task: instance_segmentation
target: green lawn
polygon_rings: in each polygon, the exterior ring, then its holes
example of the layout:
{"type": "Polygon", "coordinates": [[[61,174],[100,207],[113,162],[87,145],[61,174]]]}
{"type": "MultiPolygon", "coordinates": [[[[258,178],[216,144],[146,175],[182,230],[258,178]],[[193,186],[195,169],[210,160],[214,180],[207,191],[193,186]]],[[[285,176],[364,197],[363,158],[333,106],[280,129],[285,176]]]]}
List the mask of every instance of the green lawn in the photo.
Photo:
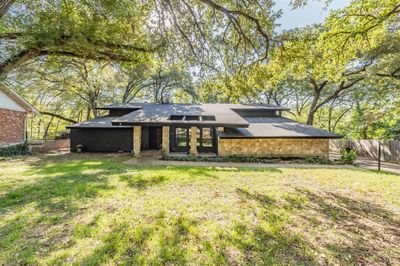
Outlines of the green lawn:
{"type": "Polygon", "coordinates": [[[114,157],[82,155],[66,155],[43,158],[34,157],[18,160],[0,162],[0,265],[21,264],[78,264],[88,265],[109,264],[273,264],[400,264],[400,176],[356,169],[292,169],[288,168],[266,169],[222,169],[167,167],[140,167],[128,166],[122,163],[128,157],[114,157]]]}

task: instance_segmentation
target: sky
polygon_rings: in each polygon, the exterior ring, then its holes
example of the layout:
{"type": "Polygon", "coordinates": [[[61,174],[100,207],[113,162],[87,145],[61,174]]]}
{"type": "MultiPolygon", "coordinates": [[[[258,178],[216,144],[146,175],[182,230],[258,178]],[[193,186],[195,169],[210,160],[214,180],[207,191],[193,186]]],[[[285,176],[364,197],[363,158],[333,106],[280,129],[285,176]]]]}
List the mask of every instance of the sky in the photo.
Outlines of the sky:
{"type": "Polygon", "coordinates": [[[298,27],[302,27],[307,25],[311,25],[315,23],[322,23],[328,15],[330,10],[342,8],[349,4],[351,0],[333,0],[327,7],[324,0],[319,1],[315,1],[309,0],[309,3],[305,7],[292,10],[292,7],[290,5],[290,0],[275,0],[275,4],[274,9],[277,10],[281,9],[283,12],[282,16],[277,20],[277,23],[282,25],[275,30],[278,32],[282,32],[283,30],[287,30],[298,27]]]}

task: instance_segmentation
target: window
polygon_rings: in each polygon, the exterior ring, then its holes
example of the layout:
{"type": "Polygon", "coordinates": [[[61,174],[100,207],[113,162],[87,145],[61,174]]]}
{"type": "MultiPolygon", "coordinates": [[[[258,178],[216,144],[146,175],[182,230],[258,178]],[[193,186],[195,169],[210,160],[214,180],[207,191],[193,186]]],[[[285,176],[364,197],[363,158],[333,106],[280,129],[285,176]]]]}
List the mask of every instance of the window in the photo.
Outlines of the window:
{"type": "Polygon", "coordinates": [[[174,120],[178,121],[183,120],[184,116],[182,115],[171,115],[169,119],[170,120],[174,120]]]}
{"type": "Polygon", "coordinates": [[[176,128],[176,143],[175,143],[177,147],[187,147],[188,145],[188,128],[176,128]]]}
{"type": "Polygon", "coordinates": [[[210,128],[202,128],[202,147],[204,147],[208,148],[213,147],[213,130],[210,128]]]}
{"type": "Polygon", "coordinates": [[[188,116],[185,116],[185,120],[188,121],[199,121],[199,116],[190,115],[186,115],[188,116]]]}
{"type": "Polygon", "coordinates": [[[201,116],[203,122],[204,121],[215,121],[215,119],[216,121],[215,116],[210,115],[208,116],[201,116]]]}

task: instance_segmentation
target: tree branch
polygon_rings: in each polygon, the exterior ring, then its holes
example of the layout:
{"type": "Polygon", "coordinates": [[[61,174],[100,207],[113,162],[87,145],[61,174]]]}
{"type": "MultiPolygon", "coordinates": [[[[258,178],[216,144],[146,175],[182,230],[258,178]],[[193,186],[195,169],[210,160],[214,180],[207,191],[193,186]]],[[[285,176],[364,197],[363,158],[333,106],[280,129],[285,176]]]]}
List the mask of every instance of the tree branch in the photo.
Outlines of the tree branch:
{"type": "Polygon", "coordinates": [[[60,115],[53,113],[44,111],[40,111],[41,114],[46,115],[47,115],[58,118],[65,121],[72,123],[78,123],[78,122],[72,119],[64,117],[60,115]]]}
{"type": "Polygon", "coordinates": [[[10,7],[15,1],[16,0],[0,0],[0,19],[4,16],[10,7]]]}

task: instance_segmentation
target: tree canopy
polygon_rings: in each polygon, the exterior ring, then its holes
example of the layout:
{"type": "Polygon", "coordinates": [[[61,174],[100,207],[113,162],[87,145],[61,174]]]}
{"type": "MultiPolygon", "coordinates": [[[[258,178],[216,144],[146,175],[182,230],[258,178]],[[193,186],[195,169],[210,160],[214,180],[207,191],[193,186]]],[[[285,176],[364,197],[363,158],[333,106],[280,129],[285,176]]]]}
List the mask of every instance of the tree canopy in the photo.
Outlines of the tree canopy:
{"type": "MultiPolygon", "coordinates": [[[[355,138],[391,137],[400,131],[400,122],[398,118],[400,74],[400,37],[399,24],[400,4],[394,0],[380,1],[376,0],[352,1],[344,8],[332,11],[323,23],[281,32],[276,31],[276,20],[281,13],[273,9],[273,2],[268,0],[245,1],[211,0],[161,0],[147,1],[125,0],[120,1],[56,0],[7,0],[0,3],[0,82],[20,92],[45,114],[31,123],[42,135],[60,128],[73,121],[80,121],[104,114],[96,110],[96,106],[113,102],[131,102],[146,101],[263,103],[291,106],[289,117],[355,138]]],[[[297,0],[292,2],[293,8],[302,8],[309,1],[297,0]]]]}

